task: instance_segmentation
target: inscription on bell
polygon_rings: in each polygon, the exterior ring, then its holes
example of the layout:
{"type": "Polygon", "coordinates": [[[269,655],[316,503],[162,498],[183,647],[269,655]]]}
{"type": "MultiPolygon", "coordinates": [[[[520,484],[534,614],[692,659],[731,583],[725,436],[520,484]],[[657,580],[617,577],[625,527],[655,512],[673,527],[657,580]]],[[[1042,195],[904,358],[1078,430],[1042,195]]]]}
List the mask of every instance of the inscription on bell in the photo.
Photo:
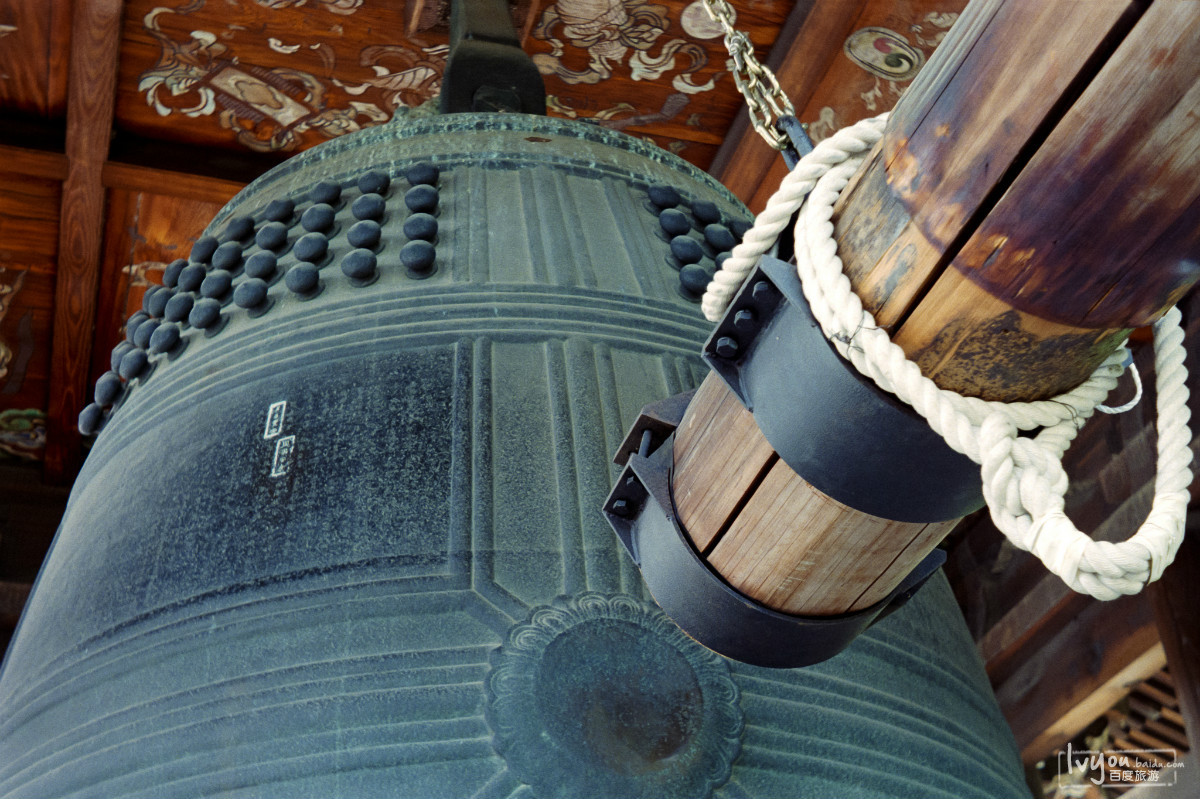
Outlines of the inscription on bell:
{"type": "Polygon", "coordinates": [[[270,476],[274,478],[287,475],[293,464],[296,438],[293,434],[279,439],[276,444],[270,476]]]}
{"type": "Polygon", "coordinates": [[[263,437],[265,440],[269,440],[279,435],[282,431],[286,413],[287,401],[279,401],[270,405],[267,416],[263,437]]]}

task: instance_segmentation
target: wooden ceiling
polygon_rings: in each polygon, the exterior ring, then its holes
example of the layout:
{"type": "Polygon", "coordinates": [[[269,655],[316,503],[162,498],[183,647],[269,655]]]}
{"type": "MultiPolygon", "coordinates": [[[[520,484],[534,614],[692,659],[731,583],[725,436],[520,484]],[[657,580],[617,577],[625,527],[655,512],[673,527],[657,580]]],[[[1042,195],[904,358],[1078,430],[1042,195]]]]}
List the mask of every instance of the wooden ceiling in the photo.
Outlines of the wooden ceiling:
{"type": "MultiPolygon", "coordinates": [[[[164,265],[187,252],[215,211],[246,182],[294,153],[349,132],[384,122],[436,98],[448,49],[448,3],[443,0],[36,0],[0,0],[0,238],[0,459],[42,464],[49,481],[69,482],[83,450],[74,422],[96,377],[108,369],[108,354],[148,285],[159,282],[164,265]]],[[[749,133],[721,36],[698,0],[517,0],[511,7],[516,29],[545,78],[550,115],[587,120],[649,140],[703,168],[712,169],[752,205],[761,206],[777,157],[749,133]]],[[[734,0],[738,27],[749,35],[762,58],[771,57],[816,140],[847,124],[890,107],[954,21],[965,0],[734,0]]]]}

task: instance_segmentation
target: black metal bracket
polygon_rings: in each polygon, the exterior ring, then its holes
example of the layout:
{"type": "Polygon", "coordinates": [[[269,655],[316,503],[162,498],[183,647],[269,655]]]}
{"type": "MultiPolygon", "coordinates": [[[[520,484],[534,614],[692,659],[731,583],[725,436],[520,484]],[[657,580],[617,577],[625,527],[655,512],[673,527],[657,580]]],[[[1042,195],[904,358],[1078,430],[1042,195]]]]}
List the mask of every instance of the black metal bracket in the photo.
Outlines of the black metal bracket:
{"type": "Polygon", "coordinates": [[[774,125],[777,131],[787,137],[790,143],[781,152],[789,171],[794,169],[801,158],[815,149],[806,128],[795,116],[787,115],[779,118],[774,125]]]}
{"type": "Polygon", "coordinates": [[[929,522],[964,517],[984,505],[978,468],[965,456],[952,450],[918,413],[862,375],[835,351],[811,313],[794,266],[765,255],[733,300],[704,347],[704,359],[750,410],[764,436],[786,464],[821,492],[850,507],[877,517],[906,522],[929,522]]]}
{"type": "Polygon", "coordinates": [[[695,389],[644,406],[613,459],[617,465],[625,465],[632,454],[640,454],[644,456],[657,449],[671,436],[682,420],[688,405],[695,394],[695,389]]]}
{"type": "Polygon", "coordinates": [[[777,668],[801,667],[827,660],[846,648],[857,635],[907,602],[946,559],[943,551],[934,549],[884,600],[861,611],[833,616],[805,617],[781,613],[746,597],[723,580],[696,552],[678,519],[670,488],[674,434],[650,453],[627,455],[627,462],[602,510],[638,568],[654,599],[683,631],[705,646],[722,655],[754,665],[777,668]]]}
{"type": "Polygon", "coordinates": [[[521,49],[506,0],[451,0],[450,53],[444,70],[439,106],[441,113],[480,112],[512,112],[544,115],[546,110],[544,81],[532,59],[521,49]]]}

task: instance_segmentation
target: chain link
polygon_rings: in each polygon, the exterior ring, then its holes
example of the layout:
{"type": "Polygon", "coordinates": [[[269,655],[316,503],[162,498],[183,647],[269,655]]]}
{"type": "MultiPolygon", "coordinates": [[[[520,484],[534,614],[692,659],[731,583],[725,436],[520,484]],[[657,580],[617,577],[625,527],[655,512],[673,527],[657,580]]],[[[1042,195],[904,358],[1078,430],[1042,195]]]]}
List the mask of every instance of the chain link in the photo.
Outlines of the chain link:
{"type": "Polygon", "coordinates": [[[734,66],[732,76],[738,90],[744,97],[748,106],[752,126],[775,150],[783,150],[790,145],[790,140],[773,126],[780,116],[795,116],[794,107],[780,86],[774,73],[758,61],[754,53],[754,47],[748,36],[734,27],[735,13],[728,0],[703,0],[704,6],[709,15],[722,29],[726,46],[734,66]]]}

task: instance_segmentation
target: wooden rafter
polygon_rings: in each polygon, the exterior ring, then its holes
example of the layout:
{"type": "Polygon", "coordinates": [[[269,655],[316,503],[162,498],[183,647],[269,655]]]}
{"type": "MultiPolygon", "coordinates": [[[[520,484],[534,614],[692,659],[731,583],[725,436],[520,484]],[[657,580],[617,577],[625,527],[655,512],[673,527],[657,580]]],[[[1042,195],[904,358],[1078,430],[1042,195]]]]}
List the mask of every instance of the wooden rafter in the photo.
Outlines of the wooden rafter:
{"type": "Polygon", "coordinates": [[[21,175],[62,181],[67,177],[68,165],[66,157],[61,154],[8,145],[0,145],[0,163],[4,163],[6,171],[10,169],[16,170],[21,175]]]}
{"type": "Polygon", "coordinates": [[[246,185],[241,182],[178,172],[167,172],[163,170],[142,166],[111,162],[103,164],[102,179],[103,187],[134,192],[141,192],[224,205],[246,185]]]}
{"type": "Polygon", "coordinates": [[[104,191],[102,169],[108,150],[113,113],[123,4],[120,0],[79,0],[74,12],[69,73],[66,150],[68,169],[63,188],[60,222],[58,273],[56,287],[45,457],[45,474],[48,480],[60,482],[73,474],[79,439],[75,419],[85,399],[104,220],[104,191]]]}
{"type": "Polygon", "coordinates": [[[1033,764],[1051,754],[1128,693],[1128,687],[1156,673],[1166,661],[1149,598],[1141,594],[1107,603],[1092,602],[996,688],[996,695],[1013,729],[1025,763],[1033,764]]]}

